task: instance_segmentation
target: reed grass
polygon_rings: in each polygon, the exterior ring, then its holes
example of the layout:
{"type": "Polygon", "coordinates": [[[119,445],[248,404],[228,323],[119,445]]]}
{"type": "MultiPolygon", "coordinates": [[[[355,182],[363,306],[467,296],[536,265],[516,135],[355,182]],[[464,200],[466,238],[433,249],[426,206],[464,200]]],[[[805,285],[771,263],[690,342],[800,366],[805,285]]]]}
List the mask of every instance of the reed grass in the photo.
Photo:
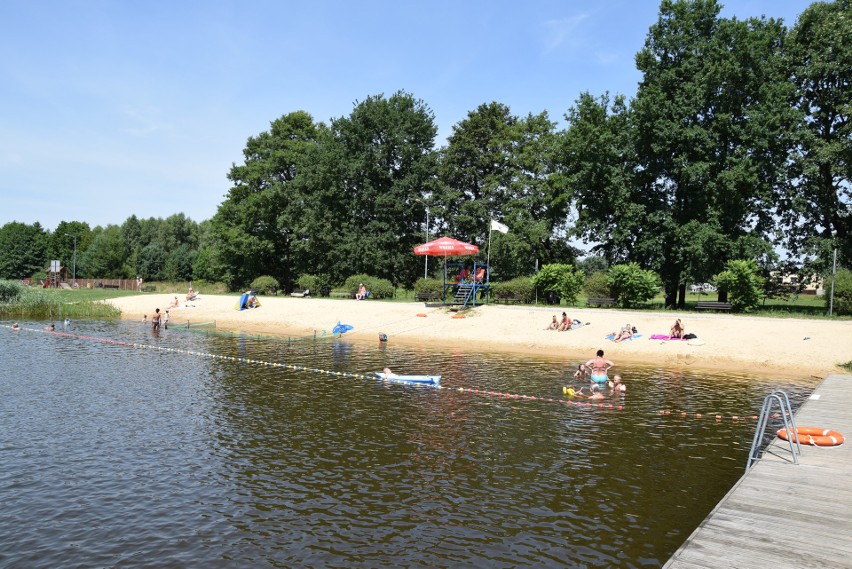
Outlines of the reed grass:
{"type": "Polygon", "coordinates": [[[70,302],[61,297],[41,289],[27,287],[17,281],[0,281],[0,317],[12,319],[27,320],[63,320],[67,318],[117,318],[121,316],[121,311],[112,305],[96,301],[87,300],[70,302]]]}

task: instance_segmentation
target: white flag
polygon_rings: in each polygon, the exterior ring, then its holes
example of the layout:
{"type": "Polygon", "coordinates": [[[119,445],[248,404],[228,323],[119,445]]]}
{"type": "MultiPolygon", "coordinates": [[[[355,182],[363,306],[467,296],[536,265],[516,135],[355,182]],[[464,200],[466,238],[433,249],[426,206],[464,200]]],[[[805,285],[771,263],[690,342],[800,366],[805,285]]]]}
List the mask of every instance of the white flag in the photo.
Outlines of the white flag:
{"type": "Polygon", "coordinates": [[[509,229],[506,225],[497,221],[492,219],[491,222],[491,230],[496,230],[500,232],[505,234],[508,233],[509,229]]]}

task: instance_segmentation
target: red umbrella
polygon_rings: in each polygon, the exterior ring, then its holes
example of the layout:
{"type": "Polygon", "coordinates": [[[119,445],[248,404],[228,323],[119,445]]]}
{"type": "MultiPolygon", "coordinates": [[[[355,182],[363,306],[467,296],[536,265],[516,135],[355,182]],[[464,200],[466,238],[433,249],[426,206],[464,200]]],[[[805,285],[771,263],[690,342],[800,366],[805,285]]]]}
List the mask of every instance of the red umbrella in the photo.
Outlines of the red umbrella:
{"type": "Polygon", "coordinates": [[[458,240],[447,237],[443,237],[418,246],[414,247],[414,251],[415,255],[437,256],[460,256],[473,255],[479,252],[479,247],[474,245],[462,242],[458,240]]]}

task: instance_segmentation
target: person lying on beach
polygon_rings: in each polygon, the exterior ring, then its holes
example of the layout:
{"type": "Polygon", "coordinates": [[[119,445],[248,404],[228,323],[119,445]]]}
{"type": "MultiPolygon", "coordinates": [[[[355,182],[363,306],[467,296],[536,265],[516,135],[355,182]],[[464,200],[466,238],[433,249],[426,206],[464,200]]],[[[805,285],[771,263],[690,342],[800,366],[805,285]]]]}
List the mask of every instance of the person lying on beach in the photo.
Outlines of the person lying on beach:
{"type": "Polygon", "coordinates": [[[680,319],[677,319],[671,328],[669,335],[671,339],[683,338],[685,331],[684,327],[680,319]]]}
{"type": "Polygon", "coordinates": [[[623,341],[631,338],[633,334],[631,325],[628,322],[621,330],[617,332],[613,333],[612,341],[617,342],[623,341]]]}
{"type": "Polygon", "coordinates": [[[553,315],[552,321],[548,327],[547,330],[558,330],[560,325],[556,315],[553,315]]]}

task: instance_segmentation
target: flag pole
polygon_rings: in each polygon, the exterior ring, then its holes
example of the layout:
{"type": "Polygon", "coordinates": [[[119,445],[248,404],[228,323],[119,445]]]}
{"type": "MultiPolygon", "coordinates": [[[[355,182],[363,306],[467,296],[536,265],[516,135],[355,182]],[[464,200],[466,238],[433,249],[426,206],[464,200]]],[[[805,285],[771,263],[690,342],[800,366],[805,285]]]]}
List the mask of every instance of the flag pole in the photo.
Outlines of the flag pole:
{"type": "Polygon", "coordinates": [[[493,217],[490,224],[489,222],[488,250],[487,248],[487,264],[489,274],[490,272],[490,255],[491,239],[491,235],[493,231],[493,217]]]}

